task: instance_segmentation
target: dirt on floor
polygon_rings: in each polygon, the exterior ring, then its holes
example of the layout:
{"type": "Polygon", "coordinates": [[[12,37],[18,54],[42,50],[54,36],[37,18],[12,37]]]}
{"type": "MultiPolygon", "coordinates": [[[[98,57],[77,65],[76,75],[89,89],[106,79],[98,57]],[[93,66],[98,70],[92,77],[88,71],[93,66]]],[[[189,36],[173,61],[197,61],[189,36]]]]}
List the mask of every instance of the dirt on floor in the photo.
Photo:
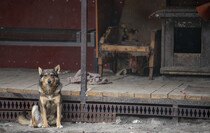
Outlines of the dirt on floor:
{"type": "Polygon", "coordinates": [[[61,129],[57,129],[56,127],[44,128],[34,128],[27,126],[23,126],[16,122],[9,122],[1,121],[0,124],[0,133],[90,133],[97,132],[102,133],[106,132],[115,133],[154,133],[152,132],[159,133],[190,133],[194,132],[198,133],[210,133],[210,120],[196,119],[180,119],[178,124],[170,118],[156,118],[152,117],[152,118],[145,117],[121,116],[122,117],[117,117],[116,122],[112,123],[85,123],[77,122],[79,123],[64,122],[63,125],[64,127],[61,129]]]}

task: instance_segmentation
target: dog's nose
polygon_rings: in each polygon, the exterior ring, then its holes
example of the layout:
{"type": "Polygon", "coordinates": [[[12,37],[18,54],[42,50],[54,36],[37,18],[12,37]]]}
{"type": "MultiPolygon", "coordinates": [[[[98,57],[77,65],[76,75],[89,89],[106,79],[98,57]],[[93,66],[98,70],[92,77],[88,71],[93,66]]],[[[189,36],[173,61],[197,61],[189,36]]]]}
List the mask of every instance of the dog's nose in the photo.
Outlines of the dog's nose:
{"type": "Polygon", "coordinates": [[[49,78],[47,82],[49,83],[47,84],[51,84],[51,80],[49,78]]]}

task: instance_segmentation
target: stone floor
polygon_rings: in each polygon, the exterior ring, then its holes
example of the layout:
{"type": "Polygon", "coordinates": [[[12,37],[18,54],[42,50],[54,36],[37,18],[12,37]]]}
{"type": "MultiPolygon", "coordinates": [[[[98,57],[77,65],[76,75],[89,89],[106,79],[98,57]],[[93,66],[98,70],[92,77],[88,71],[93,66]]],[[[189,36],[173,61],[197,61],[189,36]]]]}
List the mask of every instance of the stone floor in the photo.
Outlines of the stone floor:
{"type": "MultiPolygon", "coordinates": [[[[105,71],[104,77],[109,78],[107,79],[113,83],[108,84],[98,85],[88,85],[87,89],[88,93],[87,94],[88,96],[107,97],[122,97],[141,98],[162,99],[169,98],[169,99],[192,100],[197,100],[210,101],[210,81],[206,79],[198,80],[191,80],[187,79],[183,80],[183,78],[171,79],[163,78],[162,76],[156,77],[152,80],[148,80],[148,77],[144,76],[128,75],[123,75],[117,76],[113,74],[113,73],[109,71],[105,71]]],[[[37,87],[39,76],[37,70],[33,69],[10,69],[0,68],[0,92],[19,93],[23,93],[38,94],[38,87],[37,87]]],[[[72,77],[77,72],[62,71],[60,75],[61,81],[64,86],[61,92],[66,95],[77,96],[80,94],[80,84],[69,84],[66,77],[72,77]]]]}

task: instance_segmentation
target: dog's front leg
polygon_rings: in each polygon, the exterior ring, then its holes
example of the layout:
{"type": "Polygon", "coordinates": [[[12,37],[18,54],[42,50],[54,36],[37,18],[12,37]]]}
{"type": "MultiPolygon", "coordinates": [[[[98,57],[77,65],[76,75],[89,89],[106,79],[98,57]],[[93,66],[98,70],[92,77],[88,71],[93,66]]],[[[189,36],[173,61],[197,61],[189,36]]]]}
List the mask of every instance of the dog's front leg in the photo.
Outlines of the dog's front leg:
{"type": "Polygon", "coordinates": [[[55,97],[55,101],[54,101],[57,106],[57,121],[56,122],[57,128],[63,128],[63,126],[61,124],[61,112],[62,108],[61,101],[61,96],[59,95],[55,97]]]}
{"type": "Polygon", "coordinates": [[[63,126],[61,124],[61,110],[62,106],[63,105],[59,104],[57,106],[57,128],[63,128],[63,126]]]}
{"type": "Polygon", "coordinates": [[[43,120],[43,126],[41,127],[49,127],[47,120],[46,112],[46,108],[45,108],[47,101],[45,97],[40,96],[41,106],[41,113],[43,120]]]}

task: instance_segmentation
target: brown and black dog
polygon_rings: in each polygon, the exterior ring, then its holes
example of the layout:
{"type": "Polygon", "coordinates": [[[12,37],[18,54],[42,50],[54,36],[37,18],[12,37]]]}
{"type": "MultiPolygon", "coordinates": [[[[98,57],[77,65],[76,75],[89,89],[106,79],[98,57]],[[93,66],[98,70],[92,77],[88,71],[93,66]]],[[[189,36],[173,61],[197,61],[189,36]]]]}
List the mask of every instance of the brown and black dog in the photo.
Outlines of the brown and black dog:
{"type": "Polygon", "coordinates": [[[39,90],[40,96],[39,101],[39,105],[34,105],[32,108],[31,115],[31,119],[29,120],[28,121],[24,115],[20,115],[18,118],[18,122],[23,125],[28,125],[34,127],[42,127],[57,126],[57,128],[61,128],[63,127],[61,124],[62,103],[61,94],[62,85],[60,82],[59,76],[58,75],[60,71],[60,65],[58,65],[53,69],[47,69],[43,70],[39,67],[38,69],[40,77],[39,82],[39,90]]]}

